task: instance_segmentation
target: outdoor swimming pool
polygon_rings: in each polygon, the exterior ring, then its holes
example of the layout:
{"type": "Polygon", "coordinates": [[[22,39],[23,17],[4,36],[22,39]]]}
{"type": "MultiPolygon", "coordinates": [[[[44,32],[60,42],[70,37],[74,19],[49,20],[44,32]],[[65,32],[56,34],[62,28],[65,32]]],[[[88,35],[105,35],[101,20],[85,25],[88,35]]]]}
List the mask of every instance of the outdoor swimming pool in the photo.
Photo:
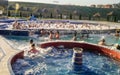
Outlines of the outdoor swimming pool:
{"type": "Polygon", "coordinates": [[[32,75],[119,75],[120,73],[120,64],[117,63],[117,62],[110,58],[102,55],[98,53],[98,54],[93,53],[88,51],[84,51],[82,57],[82,65],[78,65],[74,65],[72,62],[72,57],[73,51],[72,49],[64,48],[55,48],[55,47],[50,51],[48,52],[50,53],[44,54],[43,53],[42,57],[30,58],[21,59],[17,59],[17,61],[12,65],[13,71],[16,75],[25,75],[23,74],[32,75]],[[75,66],[76,66],[78,67],[76,68],[75,66]]]}
{"type": "MultiPolygon", "coordinates": [[[[21,47],[25,47],[23,46],[29,45],[29,40],[32,39],[33,39],[36,44],[40,44],[42,42],[47,41],[44,39],[48,37],[31,37],[27,36],[29,37],[25,36],[27,37],[23,36],[4,36],[9,44],[13,47],[17,49],[18,49],[22,50],[23,48],[21,47]]],[[[100,39],[104,37],[106,41],[107,44],[109,45],[118,43],[119,45],[120,43],[120,38],[116,38],[113,34],[91,34],[90,33],[89,38],[84,37],[86,38],[80,38],[81,35],[79,33],[77,36],[77,41],[83,41],[91,43],[96,44],[98,43],[100,39]]],[[[66,35],[62,35],[60,36],[60,40],[71,40],[73,36],[73,34],[68,34],[66,35]]]]}
{"type": "MultiPolygon", "coordinates": [[[[114,60],[108,57],[102,55],[98,53],[98,54],[93,53],[88,51],[84,51],[83,54],[83,63],[80,67],[80,71],[75,71],[73,67],[74,65],[72,63],[72,58],[73,50],[71,49],[65,49],[65,48],[60,50],[56,48],[52,49],[47,55],[43,54],[42,57],[35,58],[33,59],[29,58],[25,59],[19,59],[12,65],[13,71],[16,74],[23,74],[34,75],[32,74],[39,75],[119,75],[120,73],[120,64],[119,64],[114,60]]],[[[7,42],[13,47],[17,49],[22,50],[24,46],[29,45],[29,40],[32,39],[33,39],[36,44],[39,44],[45,41],[45,40],[43,39],[47,37],[36,37],[38,38],[33,37],[11,36],[3,36],[5,37],[7,42]]],[[[119,43],[120,45],[120,39],[112,35],[114,34],[91,34],[90,33],[89,38],[80,38],[81,35],[78,35],[77,37],[77,41],[83,41],[92,43],[97,44],[97,43],[103,36],[106,40],[107,44],[112,44],[119,43]]],[[[63,35],[61,36],[61,40],[71,40],[73,36],[72,34],[67,34],[69,35],[63,35]]]]}

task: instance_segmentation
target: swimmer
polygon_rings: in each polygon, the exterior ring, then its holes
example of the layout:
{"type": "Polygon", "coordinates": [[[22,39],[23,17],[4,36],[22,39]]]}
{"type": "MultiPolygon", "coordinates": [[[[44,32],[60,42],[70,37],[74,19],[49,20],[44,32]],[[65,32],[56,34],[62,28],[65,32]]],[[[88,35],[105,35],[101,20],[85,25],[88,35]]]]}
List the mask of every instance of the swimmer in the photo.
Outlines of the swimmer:
{"type": "Polygon", "coordinates": [[[116,31],[115,36],[118,37],[120,36],[119,33],[119,31],[116,31]]]}
{"type": "Polygon", "coordinates": [[[59,32],[58,30],[55,34],[55,39],[59,39],[60,37],[59,32]]]}
{"type": "Polygon", "coordinates": [[[78,40],[77,39],[77,32],[75,30],[74,35],[72,39],[74,41],[78,40]]]}
{"type": "Polygon", "coordinates": [[[98,44],[98,45],[102,45],[106,46],[105,39],[103,39],[99,41],[98,44]]]}
{"type": "Polygon", "coordinates": [[[118,44],[114,44],[114,46],[110,49],[116,49],[120,50],[120,45],[118,44]]]}
{"type": "Polygon", "coordinates": [[[32,44],[31,47],[32,47],[30,51],[28,51],[28,55],[30,53],[37,54],[40,52],[35,48],[35,44],[32,44]]]}
{"type": "Polygon", "coordinates": [[[31,46],[33,43],[33,39],[31,39],[29,43],[30,43],[31,46]]]}
{"type": "Polygon", "coordinates": [[[109,46],[113,46],[113,44],[111,45],[107,45],[105,41],[105,39],[103,39],[99,41],[98,44],[98,45],[109,46]]]}
{"type": "Polygon", "coordinates": [[[49,33],[49,39],[52,40],[53,38],[53,32],[51,30],[49,33]]]}

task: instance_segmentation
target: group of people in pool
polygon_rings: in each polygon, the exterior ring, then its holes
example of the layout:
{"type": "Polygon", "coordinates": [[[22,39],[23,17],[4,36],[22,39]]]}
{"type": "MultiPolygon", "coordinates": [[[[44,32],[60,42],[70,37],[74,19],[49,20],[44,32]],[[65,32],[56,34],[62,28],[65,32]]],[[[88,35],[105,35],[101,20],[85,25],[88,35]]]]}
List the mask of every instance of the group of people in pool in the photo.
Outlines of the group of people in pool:
{"type": "MultiPolygon", "coordinates": [[[[112,49],[119,49],[120,51],[120,45],[118,44],[114,44],[108,45],[105,40],[105,38],[102,38],[98,43],[98,45],[107,46],[113,46],[112,49]]],[[[54,33],[51,31],[49,31],[49,38],[50,40],[55,39],[60,39],[60,36],[59,31],[57,31],[54,33]]],[[[30,53],[35,53],[33,54],[39,53],[39,50],[37,50],[34,43],[32,39],[31,38],[30,43],[31,49],[27,52],[30,53]]],[[[73,41],[77,41],[77,32],[75,31],[72,39],[73,41]]],[[[115,36],[118,37],[120,36],[118,31],[116,31],[115,36]]],[[[44,32],[44,31],[43,30],[43,32],[44,32]]]]}
{"type": "Polygon", "coordinates": [[[114,44],[108,45],[105,40],[106,39],[101,39],[98,43],[98,45],[108,46],[112,46],[112,49],[116,49],[120,50],[120,45],[118,44],[114,44]]]}
{"type": "Polygon", "coordinates": [[[21,26],[21,24],[16,21],[13,23],[13,29],[22,29],[21,26]]]}
{"type": "Polygon", "coordinates": [[[59,40],[60,39],[60,35],[58,30],[54,31],[51,30],[47,31],[43,30],[45,29],[41,29],[40,33],[42,37],[43,36],[47,34],[48,34],[48,39],[51,40],[56,39],[54,40],[59,40]]]}
{"type": "Polygon", "coordinates": [[[84,29],[91,30],[99,30],[104,29],[102,30],[107,29],[115,29],[116,27],[115,26],[113,27],[108,25],[100,24],[85,23],[77,23],[77,24],[69,22],[56,22],[58,21],[54,22],[49,21],[47,22],[42,21],[44,22],[31,21],[19,22],[15,21],[13,24],[13,29],[44,29],[42,28],[51,29],[61,29],[72,30],[70,29],[75,30],[86,30],[84,29]]]}
{"type": "MultiPolygon", "coordinates": [[[[116,43],[117,44],[113,44],[109,45],[107,44],[104,38],[102,38],[98,43],[98,45],[109,46],[113,46],[112,49],[116,49],[120,50],[120,45],[116,43]]],[[[117,38],[119,38],[120,34],[119,35],[119,31],[116,31],[114,36],[117,38]]]]}
{"type": "Polygon", "coordinates": [[[59,31],[56,31],[54,34],[51,30],[49,33],[49,38],[50,40],[55,39],[60,39],[60,36],[59,31]]]}
{"type": "MultiPolygon", "coordinates": [[[[82,39],[89,38],[89,33],[84,34],[86,33],[82,33],[80,37],[78,38],[82,39]]],[[[77,31],[74,31],[73,38],[72,39],[73,41],[77,41],[78,40],[77,37],[77,31]]]]}
{"type": "MultiPolygon", "coordinates": [[[[106,43],[105,38],[102,38],[98,43],[98,45],[107,46],[112,46],[112,49],[116,49],[120,50],[120,45],[118,44],[112,44],[110,45],[106,43]]],[[[77,41],[77,32],[75,31],[72,39],[73,41],[77,41]]],[[[119,31],[116,31],[114,36],[117,38],[119,38],[120,34],[119,35],[119,31]]],[[[89,34],[87,34],[86,38],[90,37],[89,36],[89,34]]],[[[80,37],[83,38],[83,37],[84,36],[80,37]]]]}

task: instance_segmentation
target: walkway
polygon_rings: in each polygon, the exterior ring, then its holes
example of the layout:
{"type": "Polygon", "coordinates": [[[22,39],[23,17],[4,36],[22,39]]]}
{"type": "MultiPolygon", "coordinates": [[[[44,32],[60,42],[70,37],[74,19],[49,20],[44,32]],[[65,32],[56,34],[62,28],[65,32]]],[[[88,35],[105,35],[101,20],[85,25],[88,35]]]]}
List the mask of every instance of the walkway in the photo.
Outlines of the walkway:
{"type": "Polygon", "coordinates": [[[0,36],[0,49],[1,47],[0,53],[2,57],[3,58],[0,57],[1,58],[0,61],[0,75],[11,75],[8,67],[9,65],[8,66],[8,61],[12,55],[13,56],[17,51],[18,53],[18,51],[14,49],[5,41],[3,37],[0,36]]]}

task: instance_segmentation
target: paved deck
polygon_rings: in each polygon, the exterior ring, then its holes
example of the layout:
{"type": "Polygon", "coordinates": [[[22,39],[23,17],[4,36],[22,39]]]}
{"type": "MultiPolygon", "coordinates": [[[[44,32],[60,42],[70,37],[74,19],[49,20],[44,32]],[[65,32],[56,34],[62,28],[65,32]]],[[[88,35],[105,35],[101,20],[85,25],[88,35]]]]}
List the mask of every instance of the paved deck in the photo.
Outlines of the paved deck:
{"type": "Polygon", "coordinates": [[[8,67],[8,65],[9,67],[8,62],[11,56],[13,56],[17,51],[18,53],[18,51],[14,49],[5,41],[3,37],[0,36],[0,46],[1,50],[0,53],[2,57],[0,57],[1,58],[0,61],[0,75],[11,75],[8,67]]]}

